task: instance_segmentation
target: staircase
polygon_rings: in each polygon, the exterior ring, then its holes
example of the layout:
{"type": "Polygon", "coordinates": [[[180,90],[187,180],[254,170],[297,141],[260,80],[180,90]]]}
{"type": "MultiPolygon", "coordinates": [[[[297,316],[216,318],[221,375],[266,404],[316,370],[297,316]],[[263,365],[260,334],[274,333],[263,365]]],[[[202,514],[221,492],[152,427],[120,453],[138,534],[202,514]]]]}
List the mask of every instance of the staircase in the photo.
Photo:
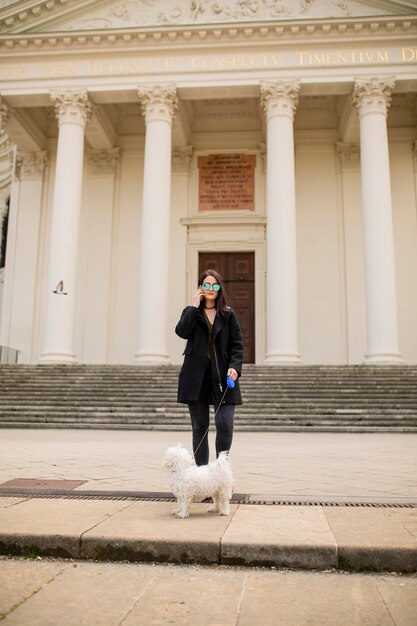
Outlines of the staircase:
{"type": "MultiPolygon", "coordinates": [[[[417,366],[268,366],[245,365],[241,384],[244,405],[236,409],[235,430],[258,431],[284,431],[417,432],[417,366]]],[[[121,365],[0,365],[0,427],[51,428],[153,429],[166,430],[184,430],[190,427],[187,406],[175,403],[179,366],[146,367],[121,365]]]]}

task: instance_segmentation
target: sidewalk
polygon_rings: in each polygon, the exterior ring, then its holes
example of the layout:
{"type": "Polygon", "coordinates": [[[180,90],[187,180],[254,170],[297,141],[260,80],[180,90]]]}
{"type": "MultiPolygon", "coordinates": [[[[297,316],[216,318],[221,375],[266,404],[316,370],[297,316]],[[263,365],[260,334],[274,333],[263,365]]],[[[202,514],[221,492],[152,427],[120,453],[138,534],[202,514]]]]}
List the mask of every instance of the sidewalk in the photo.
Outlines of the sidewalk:
{"type": "Polygon", "coordinates": [[[328,570],[417,572],[417,505],[417,463],[417,434],[236,433],[232,453],[236,493],[251,494],[253,500],[296,500],[300,502],[345,502],[351,506],[297,506],[233,504],[230,518],[207,513],[209,504],[192,504],[190,519],[179,520],[171,516],[172,503],[140,500],[48,498],[4,495],[7,482],[18,479],[71,480],[83,483],[67,492],[73,496],[87,490],[119,492],[121,498],[127,491],[168,492],[167,478],[160,467],[165,448],[180,441],[189,446],[190,433],[149,432],[138,431],[2,430],[0,434],[0,537],[0,551],[4,554],[24,554],[31,553],[87,559],[172,562],[177,563],[259,565],[328,570]],[[352,506],[355,502],[371,504],[377,501],[387,506],[352,506]]]}

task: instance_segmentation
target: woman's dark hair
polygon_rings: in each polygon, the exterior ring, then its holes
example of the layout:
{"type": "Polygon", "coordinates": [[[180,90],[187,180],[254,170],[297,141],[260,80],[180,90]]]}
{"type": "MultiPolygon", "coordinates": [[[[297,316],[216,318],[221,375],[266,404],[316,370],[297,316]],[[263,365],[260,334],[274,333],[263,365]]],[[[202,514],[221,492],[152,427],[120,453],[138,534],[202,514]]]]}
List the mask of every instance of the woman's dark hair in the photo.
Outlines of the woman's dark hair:
{"type": "MultiPolygon", "coordinates": [[[[203,284],[204,280],[208,276],[213,276],[220,285],[221,288],[215,301],[216,308],[218,313],[223,313],[228,306],[227,301],[227,293],[226,293],[223,280],[219,273],[211,269],[207,269],[199,275],[198,284],[199,286],[203,284]]],[[[203,308],[204,298],[203,298],[200,304],[200,308],[203,308]]]]}

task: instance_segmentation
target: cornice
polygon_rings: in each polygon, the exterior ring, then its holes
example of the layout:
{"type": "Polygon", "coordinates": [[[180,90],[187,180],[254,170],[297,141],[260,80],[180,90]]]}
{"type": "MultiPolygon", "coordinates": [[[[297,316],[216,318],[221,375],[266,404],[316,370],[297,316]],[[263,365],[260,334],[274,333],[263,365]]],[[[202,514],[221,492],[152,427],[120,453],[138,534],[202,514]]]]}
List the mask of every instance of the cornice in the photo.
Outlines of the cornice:
{"type": "Polygon", "coordinates": [[[228,23],[186,26],[167,26],[58,32],[27,34],[8,34],[0,35],[0,47],[2,55],[21,53],[32,53],[36,50],[40,53],[68,54],[69,49],[74,54],[83,54],[85,50],[98,49],[104,52],[143,50],[169,50],[196,47],[212,48],[227,44],[251,46],[258,46],[263,43],[279,45],[321,43],[358,43],[362,40],[385,43],[417,37],[417,15],[373,18],[353,18],[322,20],[308,20],[228,23]]]}

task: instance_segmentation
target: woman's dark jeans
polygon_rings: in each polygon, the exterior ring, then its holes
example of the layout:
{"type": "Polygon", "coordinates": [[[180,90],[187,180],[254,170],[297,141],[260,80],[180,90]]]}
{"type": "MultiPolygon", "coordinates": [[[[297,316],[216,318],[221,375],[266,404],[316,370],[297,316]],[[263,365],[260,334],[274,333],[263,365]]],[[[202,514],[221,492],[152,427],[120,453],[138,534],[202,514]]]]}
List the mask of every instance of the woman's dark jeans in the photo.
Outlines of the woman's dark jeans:
{"type": "MultiPolygon", "coordinates": [[[[188,403],[191,418],[193,446],[195,461],[198,466],[209,464],[209,458],[208,432],[209,422],[209,403],[203,399],[197,401],[188,403]]],[[[221,451],[229,451],[232,444],[235,405],[223,404],[219,409],[215,418],[216,432],[216,438],[215,442],[216,448],[216,458],[221,451]]]]}

